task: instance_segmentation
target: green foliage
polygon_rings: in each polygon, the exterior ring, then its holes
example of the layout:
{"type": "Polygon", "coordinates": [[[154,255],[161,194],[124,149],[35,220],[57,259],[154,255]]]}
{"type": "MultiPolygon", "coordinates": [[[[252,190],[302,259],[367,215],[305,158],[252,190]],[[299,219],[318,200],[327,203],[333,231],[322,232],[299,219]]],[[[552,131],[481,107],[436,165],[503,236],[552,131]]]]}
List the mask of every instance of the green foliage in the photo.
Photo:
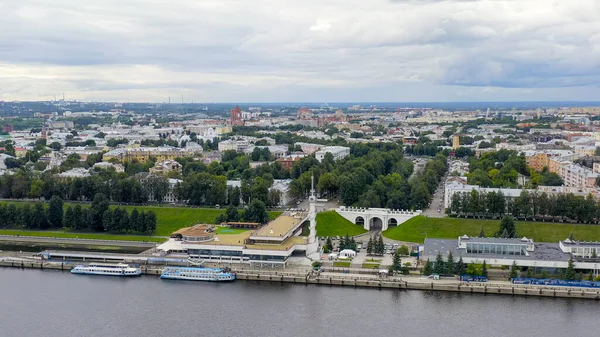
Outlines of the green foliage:
{"type": "Polygon", "coordinates": [[[577,275],[575,271],[573,257],[572,259],[572,255],[570,259],[569,258],[568,266],[565,273],[565,280],[577,280],[577,275]]]}
{"type": "Polygon", "coordinates": [[[497,231],[495,237],[508,238],[517,238],[517,234],[516,227],[514,221],[511,216],[507,216],[502,219],[498,232],[497,231]]]}
{"type": "Polygon", "coordinates": [[[481,276],[488,277],[488,274],[486,262],[484,259],[481,270],[481,276]]]}
{"type": "Polygon", "coordinates": [[[333,251],[333,244],[331,239],[332,238],[328,236],[326,240],[325,246],[325,250],[326,248],[327,252],[329,252],[333,251]]]}
{"type": "Polygon", "coordinates": [[[485,187],[506,187],[517,188],[518,173],[529,176],[530,172],[527,166],[525,157],[522,155],[518,155],[515,151],[503,150],[495,152],[489,152],[482,154],[480,158],[473,157],[469,160],[471,173],[467,174],[469,184],[477,185],[485,187]]]}
{"type": "Polygon", "coordinates": [[[461,276],[466,274],[466,266],[461,256],[455,266],[455,269],[454,274],[457,275],[461,276]]]}
{"type": "Polygon", "coordinates": [[[357,245],[353,237],[350,237],[347,233],[346,236],[342,237],[339,244],[339,250],[349,249],[355,251],[357,251],[357,245]]]}
{"type": "Polygon", "coordinates": [[[402,268],[402,262],[400,257],[400,253],[398,250],[394,253],[392,265],[392,270],[395,271],[400,271],[402,268]]]}
{"type": "Polygon", "coordinates": [[[518,266],[515,261],[514,260],[510,270],[510,278],[512,279],[518,277],[518,266]]]}
{"type": "Polygon", "coordinates": [[[63,227],[63,201],[60,197],[56,196],[52,196],[50,200],[49,207],[47,213],[47,217],[50,227],[57,228],[63,227]]]}
{"type": "Polygon", "coordinates": [[[441,255],[442,254],[438,252],[434,266],[433,271],[433,273],[440,275],[442,275],[446,273],[446,265],[441,255]]]}
{"type": "Polygon", "coordinates": [[[398,253],[403,256],[408,256],[410,253],[409,248],[405,245],[401,245],[398,249],[398,253]]]}
{"type": "Polygon", "coordinates": [[[257,222],[263,224],[269,222],[269,214],[267,213],[265,204],[261,200],[253,199],[250,203],[244,213],[244,220],[250,222],[257,222]]]}
{"type": "Polygon", "coordinates": [[[450,274],[455,274],[456,270],[456,266],[457,267],[454,261],[454,257],[453,256],[452,251],[450,251],[447,257],[447,259],[445,265],[445,270],[446,274],[452,275],[450,274]]]}
{"type": "Polygon", "coordinates": [[[427,276],[431,275],[433,272],[433,268],[432,264],[429,259],[428,259],[423,269],[423,274],[427,276]]]}
{"type": "Polygon", "coordinates": [[[317,235],[322,236],[339,236],[346,235],[354,236],[368,232],[362,227],[354,224],[343,217],[335,211],[328,211],[326,212],[319,212],[316,217],[317,226],[316,227],[317,235]]]}

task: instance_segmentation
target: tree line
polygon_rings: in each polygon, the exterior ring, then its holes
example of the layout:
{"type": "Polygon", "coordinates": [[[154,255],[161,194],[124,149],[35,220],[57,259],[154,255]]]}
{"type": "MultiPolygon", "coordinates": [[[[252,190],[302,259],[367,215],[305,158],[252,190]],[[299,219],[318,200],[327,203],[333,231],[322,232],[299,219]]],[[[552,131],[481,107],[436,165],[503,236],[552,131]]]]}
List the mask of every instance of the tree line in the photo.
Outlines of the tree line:
{"type": "Polygon", "coordinates": [[[57,196],[52,196],[47,208],[41,201],[33,204],[27,203],[20,205],[14,203],[0,204],[0,228],[21,228],[34,230],[62,229],[67,228],[72,230],[83,231],[130,233],[151,234],[156,230],[157,219],[154,211],[138,211],[136,207],[131,214],[121,207],[109,208],[108,199],[99,193],[90,207],[74,206],[68,205],[65,209],[63,200],[57,196]]]}
{"type": "Polygon", "coordinates": [[[454,216],[463,217],[492,218],[499,218],[505,215],[510,215],[522,220],[542,220],[596,224],[600,224],[600,202],[595,200],[591,194],[585,197],[570,193],[566,194],[562,193],[553,194],[534,192],[523,190],[519,196],[514,198],[507,198],[500,192],[480,192],[476,190],[469,192],[453,193],[449,209],[454,216]]]}
{"type": "Polygon", "coordinates": [[[439,252],[434,263],[428,259],[423,269],[423,274],[428,276],[433,274],[444,275],[458,275],[483,276],[487,277],[487,267],[484,260],[483,265],[472,264],[468,265],[464,263],[461,256],[458,261],[454,261],[453,253],[450,251],[445,262],[442,256],[439,252]]]}

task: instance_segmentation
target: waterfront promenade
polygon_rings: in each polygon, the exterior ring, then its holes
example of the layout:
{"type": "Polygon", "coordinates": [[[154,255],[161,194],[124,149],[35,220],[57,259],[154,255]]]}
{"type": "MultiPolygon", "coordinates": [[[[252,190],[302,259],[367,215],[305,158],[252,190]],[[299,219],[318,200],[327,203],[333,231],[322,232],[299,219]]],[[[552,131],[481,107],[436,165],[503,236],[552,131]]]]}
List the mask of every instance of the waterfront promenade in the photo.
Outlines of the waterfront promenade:
{"type": "MultiPolygon", "coordinates": [[[[588,288],[513,284],[508,281],[491,281],[484,283],[473,282],[473,283],[464,282],[454,279],[446,279],[434,280],[416,276],[404,276],[380,277],[373,275],[328,272],[316,273],[304,268],[279,270],[263,269],[233,268],[237,275],[238,280],[269,282],[291,283],[311,285],[358,287],[382,289],[440,291],[466,293],[495,294],[502,295],[589,299],[600,300],[600,289],[588,288]]],[[[51,262],[20,258],[2,257],[0,261],[0,267],[44,269],[69,271],[78,263],[51,262]]],[[[163,266],[143,265],[142,270],[144,275],[159,276],[162,272],[163,266]]]]}

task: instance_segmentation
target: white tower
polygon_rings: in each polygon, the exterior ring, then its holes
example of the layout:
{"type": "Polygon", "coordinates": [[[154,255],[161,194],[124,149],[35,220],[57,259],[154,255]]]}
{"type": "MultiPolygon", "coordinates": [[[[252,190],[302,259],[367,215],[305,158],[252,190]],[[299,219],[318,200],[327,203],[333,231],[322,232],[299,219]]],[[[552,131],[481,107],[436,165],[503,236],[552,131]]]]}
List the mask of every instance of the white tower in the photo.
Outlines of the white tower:
{"type": "Polygon", "coordinates": [[[315,194],[314,181],[314,174],[311,178],[311,187],[309,201],[309,212],[308,217],[310,222],[309,229],[309,234],[306,252],[307,257],[314,261],[320,261],[320,256],[318,252],[318,243],[316,239],[316,207],[317,199],[315,194]]]}

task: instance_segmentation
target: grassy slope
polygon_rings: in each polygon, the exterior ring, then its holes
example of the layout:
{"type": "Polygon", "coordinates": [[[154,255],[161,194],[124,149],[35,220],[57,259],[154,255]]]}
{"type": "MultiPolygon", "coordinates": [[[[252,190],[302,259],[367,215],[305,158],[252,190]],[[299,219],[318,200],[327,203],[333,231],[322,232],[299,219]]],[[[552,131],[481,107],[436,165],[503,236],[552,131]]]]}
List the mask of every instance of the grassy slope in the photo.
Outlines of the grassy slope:
{"type": "Polygon", "coordinates": [[[322,212],[317,214],[316,219],[317,223],[316,227],[317,235],[320,236],[343,236],[347,234],[351,236],[362,234],[367,232],[364,228],[351,222],[344,218],[335,211],[329,211],[327,212],[322,212]]]}
{"type": "MultiPolygon", "coordinates": [[[[154,211],[157,217],[157,228],[154,236],[168,236],[173,232],[183,227],[187,227],[199,223],[214,223],[217,217],[226,211],[223,209],[197,208],[178,207],[158,206],[122,206],[130,213],[135,207],[139,211],[143,210],[147,211],[150,210],[154,211]]],[[[273,211],[268,213],[272,220],[283,212],[273,211]]],[[[118,240],[122,235],[112,235],[113,239],[118,240]]],[[[128,240],[129,235],[125,235],[121,240],[128,240]]],[[[79,234],[72,233],[74,238],[79,234]]],[[[92,235],[105,235],[93,233],[92,235]]],[[[66,203],[65,207],[72,204],[66,203]]],[[[83,207],[89,207],[88,203],[83,207]]],[[[24,231],[21,235],[27,235],[24,231]]],[[[2,203],[11,203],[3,201],[2,203]]],[[[23,202],[14,202],[20,204],[23,202]]],[[[27,231],[34,233],[36,231],[27,231]]],[[[80,239],[83,234],[79,235],[80,239]]],[[[110,207],[118,207],[114,205],[110,207]]]]}
{"type": "Polygon", "coordinates": [[[141,241],[160,242],[166,241],[164,237],[145,236],[135,235],[117,235],[98,233],[75,233],[69,232],[47,231],[11,230],[0,229],[0,235],[16,235],[23,236],[46,237],[71,238],[105,240],[141,241]]]}
{"type": "MultiPolygon", "coordinates": [[[[448,218],[429,218],[422,216],[418,216],[398,226],[385,231],[383,235],[388,238],[402,241],[423,243],[425,237],[436,238],[456,238],[461,235],[466,234],[472,236],[478,236],[483,225],[486,236],[491,236],[499,229],[500,220],[486,220],[470,219],[448,218]]],[[[597,241],[600,237],[600,226],[590,225],[577,225],[556,223],[526,222],[516,222],[518,235],[521,237],[525,236],[529,238],[533,238],[535,242],[555,242],[566,239],[570,233],[574,234],[575,238],[580,240],[597,241]]]]}

